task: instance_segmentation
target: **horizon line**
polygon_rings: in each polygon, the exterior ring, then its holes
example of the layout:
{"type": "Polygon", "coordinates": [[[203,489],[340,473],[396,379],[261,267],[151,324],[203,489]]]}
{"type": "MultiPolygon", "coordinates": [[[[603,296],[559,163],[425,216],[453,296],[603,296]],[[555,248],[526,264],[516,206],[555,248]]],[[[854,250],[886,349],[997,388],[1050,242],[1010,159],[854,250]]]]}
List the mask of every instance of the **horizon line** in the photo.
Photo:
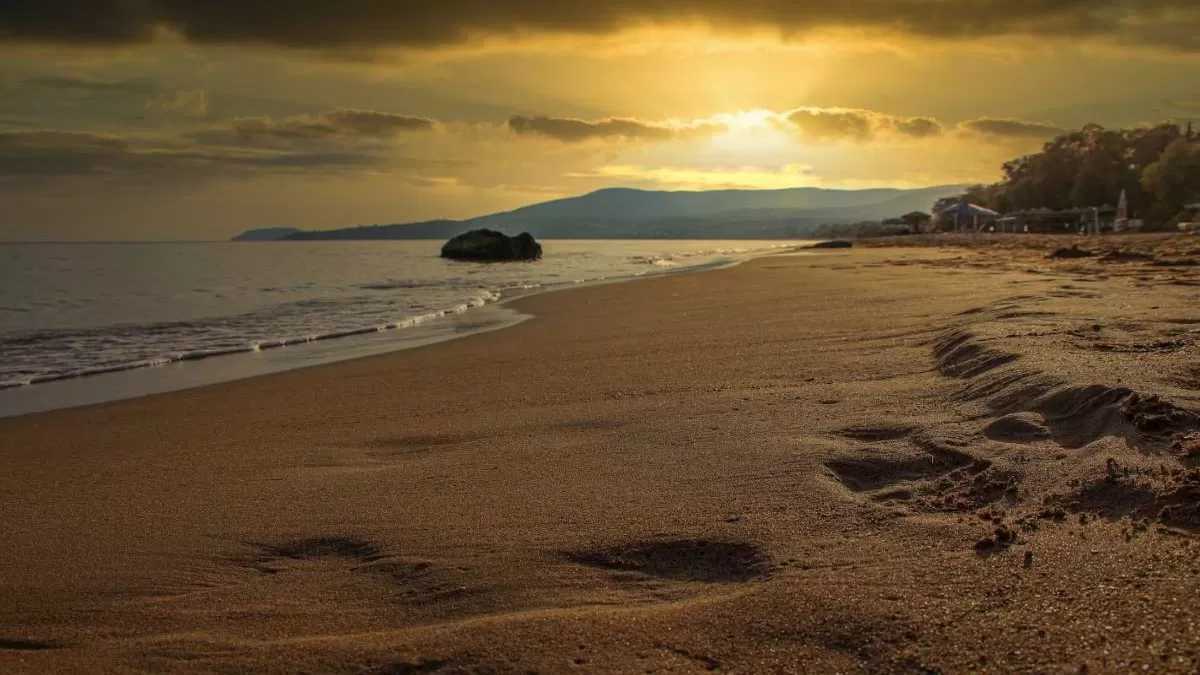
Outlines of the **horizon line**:
{"type": "MultiPolygon", "coordinates": [[[[778,188],[737,188],[681,189],[675,190],[620,186],[605,187],[566,197],[561,197],[463,218],[439,217],[416,220],[350,225],[326,225],[308,229],[285,225],[271,225],[255,226],[241,230],[238,234],[257,230],[272,229],[295,229],[302,232],[308,232],[369,227],[389,227],[421,224],[442,221],[466,224],[489,216],[510,213],[542,204],[579,198],[604,191],[619,190],[666,193],[747,192],[771,192],[793,190],[817,190],[851,192],[862,192],[876,190],[912,191],[943,188],[960,188],[973,183],[945,183],[918,187],[904,187],[884,186],[851,188],[839,187],[801,186],[778,188]]],[[[143,244],[222,243],[231,242],[232,238],[208,239],[50,239],[0,240],[0,245],[70,244],[143,244]]],[[[579,237],[567,237],[566,239],[579,239],[579,237]]],[[[555,237],[541,237],[545,239],[555,239],[555,237]]],[[[251,241],[238,243],[262,243],[251,241]]]]}

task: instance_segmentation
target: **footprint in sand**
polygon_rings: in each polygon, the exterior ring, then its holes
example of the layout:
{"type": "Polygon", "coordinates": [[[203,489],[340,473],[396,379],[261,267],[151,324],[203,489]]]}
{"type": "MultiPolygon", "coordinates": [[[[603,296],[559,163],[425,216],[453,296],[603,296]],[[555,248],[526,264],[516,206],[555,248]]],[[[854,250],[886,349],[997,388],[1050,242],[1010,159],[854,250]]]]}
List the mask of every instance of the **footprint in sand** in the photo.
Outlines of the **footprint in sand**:
{"type": "Polygon", "coordinates": [[[982,432],[984,436],[992,440],[1009,443],[1021,444],[1032,443],[1051,438],[1051,432],[1044,424],[1041,416],[1031,413],[1013,413],[999,418],[987,425],[982,432]]]}
{"type": "Polygon", "coordinates": [[[915,427],[901,426],[886,426],[859,426],[849,427],[836,432],[840,436],[856,441],[869,442],[891,441],[907,437],[915,431],[915,427]]]}
{"type": "Polygon", "coordinates": [[[384,437],[373,439],[362,444],[368,451],[367,456],[376,458],[399,459],[409,459],[423,456],[464,443],[470,439],[464,436],[451,434],[418,434],[404,436],[384,437]]]}
{"type": "Polygon", "coordinates": [[[941,476],[956,470],[976,463],[976,459],[966,453],[950,450],[930,452],[896,451],[880,449],[864,449],[849,457],[831,459],[825,463],[839,482],[854,492],[872,492],[901,483],[911,483],[941,476]]]}
{"type": "Polygon", "coordinates": [[[436,561],[397,555],[376,542],[353,536],[328,536],[287,540],[273,543],[250,543],[254,551],[219,557],[219,577],[203,579],[173,595],[178,599],[234,611],[251,607],[270,606],[279,608],[279,616],[308,611],[310,607],[327,603],[338,606],[340,611],[372,611],[386,609],[395,617],[418,618],[431,612],[440,613],[471,602],[476,595],[475,590],[459,568],[436,561]]]}
{"type": "Polygon", "coordinates": [[[297,569],[297,564],[320,562],[332,562],[349,574],[362,575],[407,587],[406,595],[438,595],[464,590],[459,586],[438,578],[432,562],[402,558],[388,553],[372,542],[352,537],[325,537],[295,540],[277,544],[259,544],[262,554],[252,560],[251,566],[259,572],[273,575],[297,569]]]}
{"type": "Polygon", "coordinates": [[[471,668],[472,662],[455,659],[434,659],[414,662],[399,662],[387,664],[363,671],[363,675],[423,675],[441,672],[459,672],[464,673],[477,671],[471,668]]]}
{"type": "Polygon", "coordinates": [[[63,648],[63,645],[52,642],[32,639],[20,638],[4,638],[0,637],[0,651],[44,651],[63,648]]]}
{"type": "Polygon", "coordinates": [[[926,512],[964,511],[979,508],[1014,494],[1019,475],[993,466],[992,462],[955,447],[970,444],[966,438],[934,438],[924,431],[899,427],[851,427],[835,433],[839,436],[885,444],[881,447],[862,448],[849,455],[832,458],[824,463],[837,483],[876,502],[906,502],[911,508],[926,512]],[[891,443],[903,439],[903,445],[891,443]]]}
{"type": "Polygon", "coordinates": [[[759,546],[752,543],[723,540],[685,539],[668,539],[633,542],[606,548],[589,549],[564,553],[563,557],[571,562],[597,568],[639,573],[648,576],[680,581],[718,583],[747,582],[767,575],[770,570],[770,559],[759,546]]]}

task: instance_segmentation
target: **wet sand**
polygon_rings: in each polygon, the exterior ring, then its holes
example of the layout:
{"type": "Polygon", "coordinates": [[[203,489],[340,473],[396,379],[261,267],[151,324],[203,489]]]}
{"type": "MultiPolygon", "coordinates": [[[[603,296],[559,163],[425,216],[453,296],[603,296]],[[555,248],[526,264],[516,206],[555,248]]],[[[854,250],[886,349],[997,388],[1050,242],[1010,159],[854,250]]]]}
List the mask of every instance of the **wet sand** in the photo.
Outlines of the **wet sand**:
{"type": "Polygon", "coordinates": [[[1195,672],[1200,666],[1200,415],[1200,267],[1154,265],[1154,260],[1046,259],[1047,249],[882,248],[772,256],[733,268],[539,295],[515,303],[538,318],[508,329],[410,351],[132,400],[0,420],[0,534],[0,670],[7,672],[901,672],[1195,672]]]}

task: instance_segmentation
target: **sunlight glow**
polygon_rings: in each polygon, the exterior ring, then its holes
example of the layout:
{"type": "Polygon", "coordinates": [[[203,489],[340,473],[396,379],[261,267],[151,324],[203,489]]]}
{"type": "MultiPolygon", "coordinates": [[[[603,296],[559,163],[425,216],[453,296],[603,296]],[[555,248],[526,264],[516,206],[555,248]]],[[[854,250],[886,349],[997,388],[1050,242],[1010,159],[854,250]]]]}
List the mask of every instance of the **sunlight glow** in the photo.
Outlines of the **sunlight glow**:
{"type": "Polygon", "coordinates": [[[726,124],[733,132],[771,128],[778,119],[778,115],[774,111],[763,109],[748,110],[714,116],[716,121],[726,124]]]}
{"type": "Polygon", "coordinates": [[[751,166],[720,168],[702,168],[680,166],[604,165],[592,171],[569,173],[568,177],[617,180],[622,183],[654,189],[686,190],[733,189],[773,189],[817,185],[822,181],[811,166],[800,164],[790,164],[784,166],[769,168],[751,166]]]}
{"type": "Polygon", "coordinates": [[[792,153],[798,151],[800,146],[795,139],[780,122],[779,114],[765,108],[715,115],[713,120],[728,127],[728,131],[710,138],[711,151],[738,157],[743,161],[755,163],[768,158],[775,164],[782,158],[781,153],[792,153]]]}

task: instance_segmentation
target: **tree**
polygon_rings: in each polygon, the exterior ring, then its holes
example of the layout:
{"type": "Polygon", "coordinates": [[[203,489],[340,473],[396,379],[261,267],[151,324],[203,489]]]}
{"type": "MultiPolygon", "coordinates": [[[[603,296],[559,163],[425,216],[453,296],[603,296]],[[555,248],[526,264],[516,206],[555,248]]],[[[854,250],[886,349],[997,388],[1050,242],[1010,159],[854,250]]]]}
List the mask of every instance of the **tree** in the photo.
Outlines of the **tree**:
{"type": "Polygon", "coordinates": [[[1146,192],[1156,200],[1152,213],[1160,220],[1164,220],[1176,214],[1187,204],[1200,201],[1200,147],[1184,138],[1180,138],[1169,145],[1158,160],[1146,168],[1142,176],[1141,183],[1146,192]]]}
{"type": "Polygon", "coordinates": [[[935,202],[933,209],[935,214],[948,207],[961,203],[963,200],[962,194],[957,196],[952,196],[940,198],[935,202]]]}
{"type": "Polygon", "coordinates": [[[1082,208],[1116,204],[1122,189],[1136,181],[1136,176],[1132,174],[1126,155],[1126,144],[1123,132],[1106,130],[1096,125],[1085,126],[1083,143],[1077,148],[1078,156],[1077,169],[1073,181],[1071,196],[1072,206],[1082,208]]]}
{"type": "Polygon", "coordinates": [[[988,206],[989,196],[989,190],[990,186],[980,185],[969,186],[962,196],[964,202],[984,206],[988,206]]]}
{"type": "Polygon", "coordinates": [[[1147,167],[1156,162],[1169,145],[1176,140],[1184,137],[1184,132],[1179,125],[1171,123],[1150,127],[1138,128],[1125,131],[1126,140],[1126,157],[1131,174],[1137,178],[1127,188],[1127,195],[1131,211],[1135,214],[1145,215],[1154,206],[1154,197],[1144,190],[1140,179],[1147,167]]]}
{"type": "Polygon", "coordinates": [[[1200,152],[1190,127],[1186,130],[1178,124],[1166,123],[1154,126],[1112,131],[1094,123],[1064,134],[1044,144],[1041,151],[1008,161],[1001,166],[1003,179],[996,184],[971,186],[962,195],[941,200],[935,205],[935,211],[958,202],[967,201],[1001,212],[1046,208],[1057,210],[1115,205],[1122,191],[1126,192],[1131,213],[1151,221],[1169,219],[1186,203],[1200,200],[1200,177],[1192,159],[1200,152]]]}

